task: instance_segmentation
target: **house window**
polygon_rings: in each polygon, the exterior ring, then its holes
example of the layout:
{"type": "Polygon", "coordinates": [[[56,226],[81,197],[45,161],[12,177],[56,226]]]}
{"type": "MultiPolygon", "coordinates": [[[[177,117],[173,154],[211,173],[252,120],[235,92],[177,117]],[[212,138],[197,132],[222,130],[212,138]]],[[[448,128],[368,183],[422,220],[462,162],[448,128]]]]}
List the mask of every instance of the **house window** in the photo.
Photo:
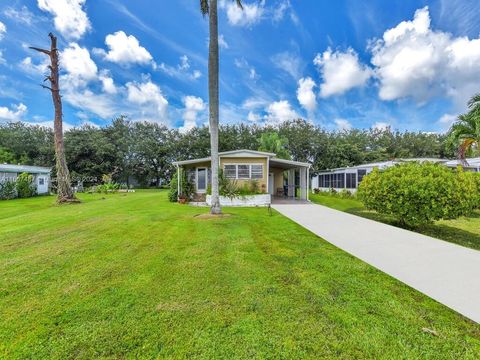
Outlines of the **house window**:
{"type": "Polygon", "coordinates": [[[346,176],[346,188],[351,189],[355,189],[356,187],[356,174],[354,173],[347,173],[346,176]]]}
{"type": "Polygon", "coordinates": [[[41,186],[43,186],[45,182],[43,181],[45,181],[43,177],[40,177],[38,181],[38,184],[41,186]]]}
{"type": "Polygon", "coordinates": [[[225,165],[224,168],[224,174],[226,178],[231,179],[236,179],[236,165],[225,165]]]}
{"type": "Polygon", "coordinates": [[[262,179],[263,177],[263,165],[259,164],[261,165],[251,165],[251,178],[254,179],[262,179]]]}
{"type": "Polygon", "coordinates": [[[238,165],[238,179],[250,179],[250,166],[248,165],[238,165]]]}
{"type": "Polygon", "coordinates": [[[360,183],[365,175],[366,175],[367,171],[363,169],[359,169],[358,172],[358,183],[360,183]]]}
{"type": "Polygon", "coordinates": [[[242,180],[253,179],[263,179],[263,164],[251,164],[253,165],[245,164],[225,164],[224,167],[224,174],[226,178],[231,179],[238,179],[242,180]]]}

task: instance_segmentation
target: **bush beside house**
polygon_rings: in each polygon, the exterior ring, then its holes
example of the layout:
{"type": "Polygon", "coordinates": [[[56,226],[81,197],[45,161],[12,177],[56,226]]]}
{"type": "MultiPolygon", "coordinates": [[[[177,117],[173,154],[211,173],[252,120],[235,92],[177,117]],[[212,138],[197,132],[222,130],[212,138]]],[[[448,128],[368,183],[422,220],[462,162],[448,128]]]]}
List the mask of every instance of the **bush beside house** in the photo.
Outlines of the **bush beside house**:
{"type": "Polygon", "coordinates": [[[16,198],[26,198],[35,196],[37,194],[37,190],[34,181],[34,177],[27,173],[22,173],[17,177],[15,181],[9,180],[4,181],[0,183],[0,200],[8,200],[16,198]]]}
{"type": "Polygon", "coordinates": [[[374,210],[380,213],[393,216],[399,220],[401,224],[410,227],[415,227],[442,219],[452,219],[469,214],[480,205],[477,174],[463,172],[461,168],[454,171],[438,164],[428,163],[409,163],[389,168],[383,171],[376,169],[364,178],[360,185],[358,194],[367,209],[374,210]]]}

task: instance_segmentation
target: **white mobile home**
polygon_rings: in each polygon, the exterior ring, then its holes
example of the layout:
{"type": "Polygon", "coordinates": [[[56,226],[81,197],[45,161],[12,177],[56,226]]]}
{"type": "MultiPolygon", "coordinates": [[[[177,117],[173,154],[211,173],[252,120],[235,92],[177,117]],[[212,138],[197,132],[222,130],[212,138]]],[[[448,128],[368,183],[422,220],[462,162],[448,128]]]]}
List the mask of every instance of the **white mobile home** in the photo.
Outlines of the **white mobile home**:
{"type": "Polygon", "coordinates": [[[454,160],[448,161],[444,164],[449,167],[454,167],[461,166],[467,171],[480,172],[480,157],[475,157],[477,158],[471,158],[465,160],[467,161],[458,160],[454,160]]]}
{"type": "Polygon", "coordinates": [[[50,180],[50,174],[51,170],[50,168],[35,166],[18,165],[4,164],[0,164],[0,182],[7,181],[15,181],[18,176],[23,173],[27,173],[33,176],[35,186],[38,194],[46,194],[49,192],[50,180]]]}
{"type": "Polygon", "coordinates": [[[357,190],[359,184],[362,180],[364,176],[372,172],[374,168],[378,168],[380,170],[399,164],[412,161],[423,162],[433,162],[446,163],[448,160],[432,158],[413,158],[411,159],[399,159],[381,162],[372,163],[349,167],[339,168],[322,171],[317,175],[313,177],[311,183],[313,189],[318,189],[321,191],[328,191],[331,189],[335,189],[336,191],[340,191],[344,189],[354,192],[357,190]]]}

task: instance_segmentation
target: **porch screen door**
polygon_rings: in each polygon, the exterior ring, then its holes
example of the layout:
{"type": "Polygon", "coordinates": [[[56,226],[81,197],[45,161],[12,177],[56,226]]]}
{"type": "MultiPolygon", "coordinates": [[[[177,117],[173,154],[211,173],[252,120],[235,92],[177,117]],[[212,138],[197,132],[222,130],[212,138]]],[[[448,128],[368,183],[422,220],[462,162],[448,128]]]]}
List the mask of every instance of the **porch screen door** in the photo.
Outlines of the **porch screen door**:
{"type": "Polygon", "coordinates": [[[197,171],[197,191],[200,192],[205,192],[207,188],[207,169],[205,168],[198,168],[197,171]]]}

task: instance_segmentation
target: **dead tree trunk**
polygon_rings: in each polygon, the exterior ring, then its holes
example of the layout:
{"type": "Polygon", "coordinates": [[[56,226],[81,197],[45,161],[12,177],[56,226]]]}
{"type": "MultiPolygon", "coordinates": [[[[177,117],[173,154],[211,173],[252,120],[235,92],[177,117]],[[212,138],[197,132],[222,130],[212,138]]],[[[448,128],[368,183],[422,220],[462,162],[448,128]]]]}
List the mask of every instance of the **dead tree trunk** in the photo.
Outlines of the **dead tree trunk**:
{"type": "Polygon", "coordinates": [[[59,59],[57,45],[57,38],[50,32],[51,47],[50,50],[32,47],[30,48],[32,49],[48,55],[51,63],[48,67],[50,70],[50,75],[47,75],[43,82],[48,81],[50,82],[50,86],[42,85],[46,89],[50,90],[55,110],[54,127],[55,155],[56,159],[57,179],[57,203],[74,202],[78,201],[75,196],[71,187],[70,176],[65,157],[63,134],[63,117],[59,83],[59,59]]]}

